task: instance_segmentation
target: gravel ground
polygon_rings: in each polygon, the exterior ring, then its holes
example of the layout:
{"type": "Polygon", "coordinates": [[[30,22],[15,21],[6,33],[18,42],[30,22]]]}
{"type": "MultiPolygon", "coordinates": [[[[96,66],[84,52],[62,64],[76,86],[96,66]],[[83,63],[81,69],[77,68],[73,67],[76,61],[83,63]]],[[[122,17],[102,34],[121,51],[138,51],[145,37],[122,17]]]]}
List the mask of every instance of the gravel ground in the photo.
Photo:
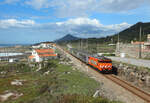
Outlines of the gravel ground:
{"type": "Polygon", "coordinates": [[[132,58],[128,58],[114,57],[107,57],[109,58],[113,59],[112,60],[121,62],[130,64],[138,66],[146,67],[150,68],[150,60],[134,59],[132,58]]]}

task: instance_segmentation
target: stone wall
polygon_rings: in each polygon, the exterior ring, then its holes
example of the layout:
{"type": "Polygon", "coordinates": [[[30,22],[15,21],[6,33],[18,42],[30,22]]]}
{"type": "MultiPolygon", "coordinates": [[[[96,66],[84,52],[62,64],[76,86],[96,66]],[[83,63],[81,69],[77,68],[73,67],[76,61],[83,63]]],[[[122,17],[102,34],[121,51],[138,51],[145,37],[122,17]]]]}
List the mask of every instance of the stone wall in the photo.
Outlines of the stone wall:
{"type": "Polygon", "coordinates": [[[134,66],[122,63],[114,63],[114,66],[117,67],[118,67],[118,76],[125,80],[130,82],[134,85],[139,87],[150,93],[150,74],[149,70],[143,67],[144,68],[140,67],[134,66]]]}
{"type": "MultiPolygon", "coordinates": [[[[121,44],[117,44],[116,49],[116,55],[119,56],[120,56],[121,53],[125,53],[126,55],[126,57],[138,58],[139,56],[139,45],[128,44],[124,44],[120,43],[121,44]]],[[[142,53],[141,51],[142,58],[150,58],[150,50],[144,49],[144,46],[140,46],[142,47],[142,51],[141,49],[142,53]]]]}

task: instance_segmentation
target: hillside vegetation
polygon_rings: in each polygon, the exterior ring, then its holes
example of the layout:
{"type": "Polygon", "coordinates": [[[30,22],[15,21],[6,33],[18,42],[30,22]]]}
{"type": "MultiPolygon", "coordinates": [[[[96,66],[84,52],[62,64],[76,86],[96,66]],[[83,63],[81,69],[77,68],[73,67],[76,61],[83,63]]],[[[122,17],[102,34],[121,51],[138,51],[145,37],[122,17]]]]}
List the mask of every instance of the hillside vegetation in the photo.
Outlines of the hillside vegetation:
{"type": "MultiPolygon", "coordinates": [[[[147,39],[147,34],[150,34],[150,23],[144,23],[140,22],[136,24],[127,29],[124,30],[119,33],[120,37],[120,41],[123,42],[131,42],[132,40],[135,41],[139,41],[139,36],[140,28],[141,26],[142,32],[142,39],[141,37],[142,41],[146,41],[147,39]]],[[[118,35],[113,35],[115,36],[110,36],[114,38],[114,39],[116,43],[118,35]]]]}
{"type": "Polygon", "coordinates": [[[91,97],[99,87],[100,89],[100,84],[91,78],[82,73],[76,68],[71,65],[73,64],[69,64],[67,63],[71,60],[64,58],[61,59],[63,60],[49,60],[51,61],[41,63],[41,69],[39,65],[40,64],[34,63],[29,64],[25,63],[7,64],[0,65],[0,74],[1,72],[0,79],[0,102],[3,103],[119,103],[121,102],[110,101],[106,99],[100,97],[96,98],[91,97]],[[17,82],[17,84],[12,84],[12,82],[17,82]],[[5,95],[6,97],[3,96],[5,95]]]}
{"type": "MultiPolygon", "coordinates": [[[[135,41],[139,41],[140,26],[142,29],[142,41],[146,41],[147,39],[147,34],[150,34],[150,23],[146,23],[138,22],[138,23],[124,30],[119,33],[120,41],[121,42],[128,43],[132,41],[132,40],[135,41]]],[[[101,43],[116,43],[118,40],[118,34],[113,34],[115,35],[105,37],[97,38],[88,38],[89,42],[90,43],[98,41],[96,42],[101,43]]],[[[60,40],[62,41],[57,43],[71,42],[75,43],[73,42],[79,42],[81,38],[75,38],[74,36],[74,39],[69,39],[71,40],[67,39],[67,41],[65,38],[70,38],[70,35],[65,35],[67,36],[63,37],[63,39],[60,40]]],[[[81,40],[85,40],[87,39],[83,39],[81,40]]]]}
{"type": "MultiPolygon", "coordinates": [[[[93,53],[102,52],[106,52],[111,53],[115,52],[116,46],[114,45],[115,46],[110,46],[107,44],[116,44],[118,41],[118,36],[119,34],[119,41],[123,43],[130,43],[132,41],[139,41],[140,26],[142,29],[142,36],[141,40],[143,41],[147,41],[147,34],[150,34],[150,23],[144,23],[140,22],[122,31],[118,34],[114,34],[115,35],[105,37],[97,38],[80,38],[70,39],[69,41],[70,35],[67,35],[61,39],[61,42],[57,42],[58,44],[62,46],[66,46],[68,44],[72,45],[75,48],[82,49],[93,53]]],[[[72,36],[70,37],[74,38],[74,36],[72,36]]]]}

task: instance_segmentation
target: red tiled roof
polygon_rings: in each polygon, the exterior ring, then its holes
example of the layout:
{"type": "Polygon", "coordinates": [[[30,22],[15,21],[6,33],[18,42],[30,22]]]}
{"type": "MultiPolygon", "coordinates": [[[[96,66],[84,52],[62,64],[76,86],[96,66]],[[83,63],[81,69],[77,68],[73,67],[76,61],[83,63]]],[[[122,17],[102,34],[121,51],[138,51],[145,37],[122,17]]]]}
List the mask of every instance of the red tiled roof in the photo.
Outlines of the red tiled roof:
{"type": "Polygon", "coordinates": [[[139,43],[144,44],[144,42],[143,42],[134,42],[131,44],[141,44],[139,43]]]}
{"type": "Polygon", "coordinates": [[[35,51],[38,53],[54,53],[54,49],[36,49],[35,51]]]}
{"type": "Polygon", "coordinates": [[[54,56],[58,56],[54,53],[54,49],[36,49],[35,51],[37,52],[40,57],[45,57],[54,56]]]}
{"type": "Polygon", "coordinates": [[[38,55],[41,57],[45,57],[54,56],[58,56],[55,54],[42,54],[38,55]]]}
{"type": "Polygon", "coordinates": [[[31,55],[30,57],[29,55],[29,59],[31,59],[35,57],[36,56],[31,55]]]}

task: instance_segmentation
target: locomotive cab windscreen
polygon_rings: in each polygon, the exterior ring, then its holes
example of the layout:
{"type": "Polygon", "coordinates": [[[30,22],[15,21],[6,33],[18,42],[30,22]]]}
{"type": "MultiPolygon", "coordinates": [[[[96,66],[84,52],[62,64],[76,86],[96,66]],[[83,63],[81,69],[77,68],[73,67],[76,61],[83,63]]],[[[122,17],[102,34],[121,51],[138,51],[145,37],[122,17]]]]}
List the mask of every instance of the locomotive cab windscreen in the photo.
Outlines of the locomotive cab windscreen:
{"type": "Polygon", "coordinates": [[[110,60],[98,60],[100,64],[101,63],[112,63],[112,61],[110,60]]]}

